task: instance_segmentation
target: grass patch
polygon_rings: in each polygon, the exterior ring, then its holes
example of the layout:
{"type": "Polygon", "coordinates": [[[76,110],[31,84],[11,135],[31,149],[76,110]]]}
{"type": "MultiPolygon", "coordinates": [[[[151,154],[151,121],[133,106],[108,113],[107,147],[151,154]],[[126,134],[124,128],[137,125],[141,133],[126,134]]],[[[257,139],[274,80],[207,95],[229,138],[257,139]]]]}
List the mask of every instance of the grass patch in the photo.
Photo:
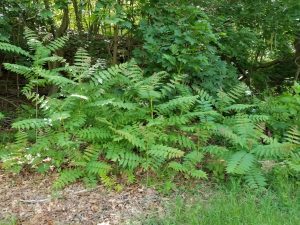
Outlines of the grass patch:
{"type": "Polygon", "coordinates": [[[17,218],[13,216],[8,216],[10,217],[3,218],[1,219],[0,217],[0,225],[17,225],[18,223],[17,218]]]}
{"type": "Polygon", "coordinates": [[[220,188],[216,190],[212,197],[206,200],[201,196],[188,194],[188,197],[178,197],[166,205],[166,209],[164,213],[155,213],[148,217],[140,219],[144,225],[201,225],[284,225],[292,225],[299,224],[300,218],[300,192],[298,187],[287,184],[287,187],[284,193],[272,190],[256,191],[244,189],[242,187],[220,188]]]}

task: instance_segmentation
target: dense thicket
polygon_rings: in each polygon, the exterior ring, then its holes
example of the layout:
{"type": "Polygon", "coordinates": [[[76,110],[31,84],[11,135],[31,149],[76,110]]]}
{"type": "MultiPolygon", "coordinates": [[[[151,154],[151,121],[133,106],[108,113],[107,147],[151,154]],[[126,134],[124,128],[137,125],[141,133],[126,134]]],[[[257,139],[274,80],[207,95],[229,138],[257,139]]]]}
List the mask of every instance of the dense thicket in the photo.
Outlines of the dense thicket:
{"type": "MultiPolygon", "coordinates": [[[[70,61],[74,55],[76,50],[73,46],[86,48],[91,56],[106,59],[109,65],[127,61],[133,56],[149,72],[164,70],[176,73],[188,73],[192,83],[199,83],[208,90],[221,87],[235,81],[237,77],[258,88],[279,87],[287,80],[293,80],[298,73],[300,47],[299,42],[299,2],[295,0],[264,0],[254,1],[250,0],[236,1],[227,0],[217,1],[179,1],[129,0],[107,0],[103,1],[91,0],[86,1],[78,0],[67,1],[63,0],[29,0],[21,1],[3,0],[0,4],[0,40],[5,41],[24,47],[26,42],[23,37],[24,26],[44,34],[50,39],[56,38],[66,35],[70,35],[70,40],[65,48],[57,53],[61,56],[65,55],[70,61]]],[[[2,54],[1,62],[23,60],[15,56],[2,54]]]]}
{"type": "Polygon", "coordinates": [[[290,0],[256,1],[193,1],[113,0],[97,1],[66,0],[22,1],[2,0],[1,4],[0,23],[0,68],[2,112],[0,118],[2,122],[0,158],[1,167],[17,172],[30,168],[42,172],[55,170],[60,172],[60,177],[55,184],[58,189],[81,178],[88,184],[94,184],[99,180],[108,186],[116,186],[120,177],[126,177],[128,182],[133,182],[136,175],[144,172],[163,176],[171,181],[178,173],[187,178],[208,178],[213,176],[218,179],[240,178],[252,187],[264,187],[270,174],[283,173],[290,177],[299,177],[300,165],[300,136],[299,125],[300,101],[298,80],[300,71],[299,2],[290,0]]]}

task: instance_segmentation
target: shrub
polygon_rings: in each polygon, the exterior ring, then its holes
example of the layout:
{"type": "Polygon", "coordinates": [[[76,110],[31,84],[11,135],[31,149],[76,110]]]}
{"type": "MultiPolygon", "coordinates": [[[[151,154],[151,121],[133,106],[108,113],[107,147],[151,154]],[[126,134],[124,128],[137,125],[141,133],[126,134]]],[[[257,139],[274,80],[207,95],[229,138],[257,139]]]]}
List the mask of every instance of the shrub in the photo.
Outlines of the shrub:
{"type": "Polygon", "coordinates": [[[61,38],[45,45],[28,29],[26,33],[29,44],[33,51],[33,55],[15,46],[4,47],[0,43],[0,49],[18,52],[29,57],[32,61],[30,66],[11,64],[5,64],[5,68],[25,76],[29,81],[21,92],[35,104],[36,114],[31,118],[21,118],[13,123],[12,127],[17,130],[15,142],[6,147],[9,153],[2,156],[3,166],[18,171],[26,164],[42,172],[56,168],[61,174],[53,187],[60,188],[79,179],[83,179],[88,184],[94,184],[99,180],[107,186],[114,186],[117,181],[114,175],[125,174],[131,181],[137,171],[151,171],[155,173],[168,172],[176,174],[181,173],[187,178],[207,178],[206,171],[210,170],[244,178],[251,187],[261,187],[266,185],[262,167],[262,161],[271,159],[288,165],[296,171],[299,166],[299,131],[296,127],[287,132],[287,138],[280,142],[265,133],[268,116],[256,113],[257,104],[252,104],[248,88],[243,82],[226,92],[220,90],[214,98],[203,90],[194,87],[193,89],[184,83],[184,76],[178,75],[172,78],[165,72],[158,72],[146,77],[134,60],[103,70],[101,62],[91,65],[91,59],[84,49],[79,49],[75,56],[74,65],[68,65],[62,57],[55,56],[51,52],[63,46],[68,38],[61,38]],[[58,92],[48,96],[39,94],[37,89],[46,85],[56,85],[58,92]],[[44,69],[45,62],[61,62],[64,66],[51,69],[44,69]]]}

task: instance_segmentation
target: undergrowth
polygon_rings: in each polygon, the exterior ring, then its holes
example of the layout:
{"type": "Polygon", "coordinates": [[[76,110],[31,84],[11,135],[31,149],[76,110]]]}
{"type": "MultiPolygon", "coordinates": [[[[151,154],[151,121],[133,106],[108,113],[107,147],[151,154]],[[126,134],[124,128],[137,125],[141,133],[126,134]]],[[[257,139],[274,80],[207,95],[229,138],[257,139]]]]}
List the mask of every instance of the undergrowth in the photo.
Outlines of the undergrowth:
{"type": "Polygon", "coordinates": [[[54,54],[67,43],[68,37],[63,37],[45,44],[33,31],[26,29],[25,36],[28,41],[30,52],[6,43],[0,43],[0,50],[18,53],[26,57],[30,61],[29,65],[4,63],[5,68],[26,78],[28,82],[21,91],[33,104],[35,113],[27,118],[20,117],[11,125],[16,132],[14,142],[5,144],[0,153],[3,168],[17,173],[26,166],[41,172],[56,170],[61,174],[54,184],[54,188],[59,189],[78,180],[82,180],[88,185],[95,185],[99,180],[108,187],[119,187],[118,177],[125,177],[128,183],[134,182],[136,173],[141,172],[156,174],[163,172],[174,175],[170,179],[180,173],[186,178],[207,179],[210,174],[221,179],[227,179],[228,176],[243,180],[251,188],[263,188],[267,185],[265,164],[275,167],[284,167],[291,176],[298,176],[300,156],[299,150],[300,136],[299,128],[295,125],[287,127],[279,138],[267,131],[270,114],[264,113],[263,107],[264,103],[254,97],[248,87],[243,82],[227,90],[219,90],[214,97],[196,86],[191,87],[186,84],[186,75],[161,72],[155,73],[151,76],[146,76],[134,60],[107,69],[101,60],[93,64],[91,58],[84,49],[78,49],[73,65],[69,65],[65,59],[54,54]],[[46,86],[56,87],[50,95],[41,94],[39,90],[46,86]]]}

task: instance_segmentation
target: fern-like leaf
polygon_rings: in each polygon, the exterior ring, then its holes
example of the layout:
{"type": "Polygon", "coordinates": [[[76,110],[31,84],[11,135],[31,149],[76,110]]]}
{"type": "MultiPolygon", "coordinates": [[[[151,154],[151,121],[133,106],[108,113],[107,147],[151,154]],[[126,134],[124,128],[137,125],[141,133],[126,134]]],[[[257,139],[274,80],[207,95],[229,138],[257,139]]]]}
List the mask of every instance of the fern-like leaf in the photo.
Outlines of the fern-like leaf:
{"type": "Polygon", "coordinates": [[[68,36],[64,36],[59,38],[58,38],[52,41],[47,45],[45,46],[49,49],[54,52],[55,51],[56,51],[64,47],[69,39],[69,37],[68,36]]]}
{"type": "Polygon", "coordinates": [[[199,96],[187,96],[183,97],[180,97],[173,99],[166,103],[161,104],[157,106],[158,111],[159,111],[162,113],[169,113],[178,108],[184,110],[182,111],[186,111],[193,105],[194,105],[198,97],[199,96]]]}
{"type": "Polygon", "coordinates": [[[30,129],[36,129],[45,127],[50,125],[48,119],[25,119],[27,120],[23,120],[15,122],[12,125],[13,128],[21,130],[30,129]]]}
{"type": "Polygon", "coordinates": [[[290,143],[297,144],[295,145],[300,145],[300,132],[298,126],[294,126],[292,127],[286,132],[285,136],[285,140],[290,143]]]}
{"type": "Polygon", "coordinates": [[[61,189],[69,184],[74,182],[76,181],[83,176],[84,173],[82,169],[78,168],[74,169],[71,169],[63,170],[60,174],[59,178],[54,182],[53,187],[55,189],[61,189]]]}
{"type": "Polygon", "coordinates": [[[253,167],[256,160],[254,155],[250,153],[248,153],[244,151],[239,151],[234,154],[229,158],[226,170],[227,170],[228,173],[237,174],[244,174],[248,171],[253,167]]]}
{"type": "Polygon", "coordinates": [[[253,169],[249,171],[248,171],[246,175],[245,176],[245,180],[247,185],[252,188],[256,189],[260,188],[265,187],[267,183],[266,184],[266,179],[263,175],[261,171],[262,170],[257,169],[253,169]]]}
{"type": "Polygon", "coordinates": [[[28,79],[32,78],[32,69],[28,67],[16,64],[5,63],[3,64],[5,68],[6,69],[12,72],[22,75],[26,78],[28,79]]]}
{"type": "Polygon", "coordinates": [[[32,57],[29,52],[26,51],[21,48],[8,43],[6,43],[0,42],[0,50],[5,51],[10,53],[14,53],[25,56],[29,58],[33,58],[32,57]]]}
{"type": "Polygon", "coordinates": [[[181,157],[184,155],[184,152],[178,149],[172,147],[161,145],[153,145],[149,151],[147,151],[149,155],[155,156],[158,157],[162,157],[164,159],[180,158],[181,157]]]}

